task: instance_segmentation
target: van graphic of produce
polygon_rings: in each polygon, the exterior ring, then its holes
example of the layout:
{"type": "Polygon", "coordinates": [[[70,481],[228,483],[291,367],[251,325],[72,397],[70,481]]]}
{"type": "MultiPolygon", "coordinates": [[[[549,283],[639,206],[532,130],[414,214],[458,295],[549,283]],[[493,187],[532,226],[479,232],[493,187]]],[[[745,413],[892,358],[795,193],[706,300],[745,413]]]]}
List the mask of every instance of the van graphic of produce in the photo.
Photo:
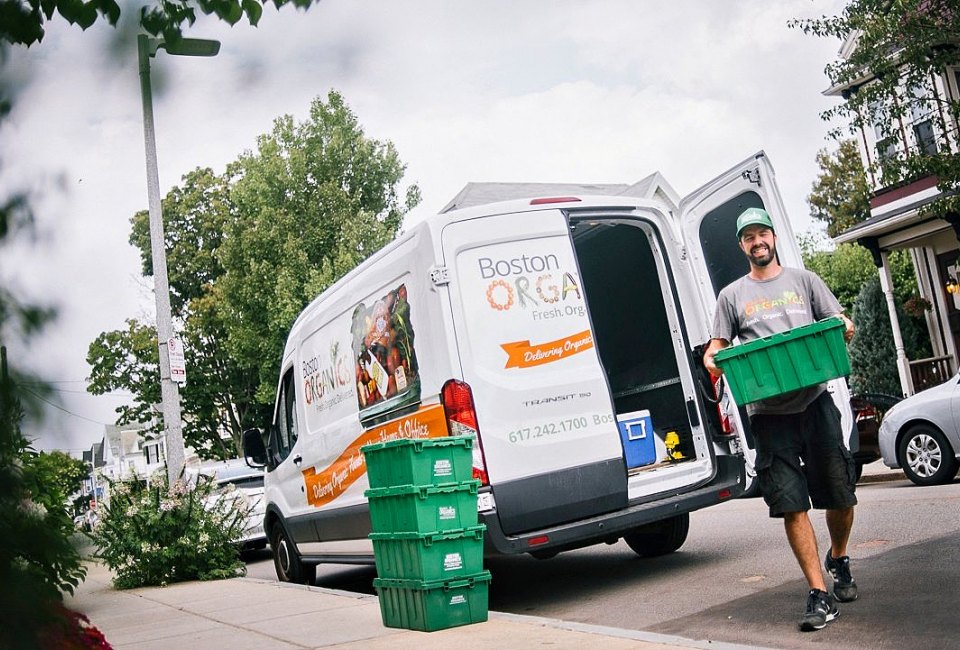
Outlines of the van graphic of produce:
{"type": "Polygon", "coordinates": [[[362,302],[354,310],[351,328],[355,363],[356,383],[360,422],[366,425],[377,423],[382,416],[420,401],[420,383],[414,344],[414,333],[410,320],[410,306],[405,285],[401,284],[368,307],[362,302]]]}

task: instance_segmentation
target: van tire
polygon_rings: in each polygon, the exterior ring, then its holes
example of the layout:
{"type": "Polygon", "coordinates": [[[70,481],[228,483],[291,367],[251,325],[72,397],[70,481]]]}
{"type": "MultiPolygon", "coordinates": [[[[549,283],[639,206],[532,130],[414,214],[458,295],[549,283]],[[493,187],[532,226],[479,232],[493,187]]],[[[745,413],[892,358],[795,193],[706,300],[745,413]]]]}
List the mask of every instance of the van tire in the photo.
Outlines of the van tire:
{"type": "Polygon", "coordinates": [[[633,551],[642,557],[657,557],[673,552],[680,548],[686,540],[689,529],[689,514],[685,513],[664,520],[651,523],[637,528],[624,535],[623,539],[633,551]]]}
{"type": "Polygon", "coordinates": [[[279,581],[301,584],[312,584],[315,573],[315,567],[303,563],[295,546],[289,538],[282,524],[277,523],[274,527],[271,543],[276,574],[279,581]]]}

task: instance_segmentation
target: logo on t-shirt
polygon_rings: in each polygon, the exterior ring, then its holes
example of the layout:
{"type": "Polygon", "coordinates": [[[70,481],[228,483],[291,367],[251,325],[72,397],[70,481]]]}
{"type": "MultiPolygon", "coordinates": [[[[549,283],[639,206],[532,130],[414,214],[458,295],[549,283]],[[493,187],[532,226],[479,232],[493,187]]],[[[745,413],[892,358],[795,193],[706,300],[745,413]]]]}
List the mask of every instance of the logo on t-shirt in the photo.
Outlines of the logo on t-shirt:
{"type": "Polygon", "coordinates": [[[744,306],[744,315],[748,318],[755,316],[762,316],[763,313],[785,308],[789,309],[790,306],[801,306],[805,305],[804,298],[795,292],[791,291],[784,291],[780,297],[767,298],[767,297],[757,299],[746,302],[744,306]]]}

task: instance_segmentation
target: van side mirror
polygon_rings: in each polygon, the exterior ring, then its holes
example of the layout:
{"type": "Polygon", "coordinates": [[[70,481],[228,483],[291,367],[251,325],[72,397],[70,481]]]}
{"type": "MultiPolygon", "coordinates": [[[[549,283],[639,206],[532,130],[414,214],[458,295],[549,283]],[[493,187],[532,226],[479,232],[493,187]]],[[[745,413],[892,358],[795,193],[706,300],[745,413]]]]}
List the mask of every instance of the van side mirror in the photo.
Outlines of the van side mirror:
{"type": "Polygon", "coordinates": [[[262,433],[259,428],[251,428],[243,432],[242,437],[242,444],[245,460],[248,466],[257,469],[264,467],[267,463],[267,452],[262,433]]]}

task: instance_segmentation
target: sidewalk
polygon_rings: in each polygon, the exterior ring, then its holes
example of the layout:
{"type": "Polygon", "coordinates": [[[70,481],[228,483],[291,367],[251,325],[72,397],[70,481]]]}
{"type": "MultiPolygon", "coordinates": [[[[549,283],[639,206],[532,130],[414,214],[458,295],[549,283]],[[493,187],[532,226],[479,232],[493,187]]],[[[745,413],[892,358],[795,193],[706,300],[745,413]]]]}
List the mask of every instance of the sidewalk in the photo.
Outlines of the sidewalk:
{"type": "Polygon", "coordinates": [[[65,605],[86,615],[117,650],[136,649],[204,648],[214,650],[337,648],[411,650],[484,648],[528,648],[620,650],[674,650],[681,648],[733,650],[742,646],[541,618],[491,612],[487,622],[428,633],[383,627],[377,597],[315,587],[278,583],[251,578],[183,583],[169,586],[120,591],[112,589],[110,571],[101,564],[89,562],[87,579],[65,605]]]}
{"type": "MultiPolygon", "coordinates": [[[[101,564],[89,561],[87,577],[74,596],[66,599],[67,606],[85,614],[117,650],[162,650],[200,647],[210,650],[337,648],[411,650],[478,648],[528,648],[620,650],[733,649],[745,646],[549,619],[491,612],[487,622],[427,633],[383,627],[376,596],[248,578],[206,582],[181,583],[170,586],[119,591],[112,588],[110,571],[101,564]]],[[[891,470],[878,461],[865,466],[860,484],[906,479],[901,470],[891,470]]]]}

